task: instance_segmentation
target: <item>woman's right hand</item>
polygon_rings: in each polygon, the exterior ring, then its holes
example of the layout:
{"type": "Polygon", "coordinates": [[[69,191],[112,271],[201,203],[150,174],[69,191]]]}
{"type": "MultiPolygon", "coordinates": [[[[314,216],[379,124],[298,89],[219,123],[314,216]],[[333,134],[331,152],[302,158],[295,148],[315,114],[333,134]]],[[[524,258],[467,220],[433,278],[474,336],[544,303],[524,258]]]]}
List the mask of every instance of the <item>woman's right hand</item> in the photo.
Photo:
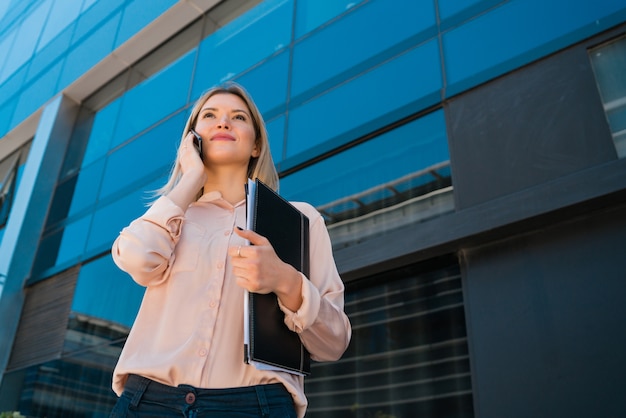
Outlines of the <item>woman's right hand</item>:
{"type": "Polygon", "coordinates": [[[177,157],[182,172],[182,176],[174,188],[168,193],[168,197],[177,205],[184,210],[194,201],[198,193],[204,186],[207,179],[207,171],[196,149],[193,144],[193,134],[189,133],[182,142],[179,148],[177,157]]]}
{"type": "Polygon", "coordinates": [[[183,175],[190,173],[203,174],[206,176],[204,164],[193,143],[194,136],[190,131],[181,143],[181,145],[178,151],[178,157],[183,175]]]}

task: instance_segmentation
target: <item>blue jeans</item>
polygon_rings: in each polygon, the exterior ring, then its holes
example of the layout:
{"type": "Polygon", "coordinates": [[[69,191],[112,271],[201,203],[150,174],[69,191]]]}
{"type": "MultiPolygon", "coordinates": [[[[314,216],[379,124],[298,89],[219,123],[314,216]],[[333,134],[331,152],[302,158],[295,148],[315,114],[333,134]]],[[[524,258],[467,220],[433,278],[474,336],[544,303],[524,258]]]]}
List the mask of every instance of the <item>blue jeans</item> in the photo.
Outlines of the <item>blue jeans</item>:
{"type": "Polygon", "coordinates": [[[137,375],[130,375],[124,390],[111,413],[109,418],[132,417],[140,418],[177,417],[198,418],[215,417],[250,418],[254,417],[283,418],[296,418],[296,413],[291,395],[282,384],[273,384],[223,389],[201,389],[186,385],[180,385],[176,387],[168,386],[137,375]]]}

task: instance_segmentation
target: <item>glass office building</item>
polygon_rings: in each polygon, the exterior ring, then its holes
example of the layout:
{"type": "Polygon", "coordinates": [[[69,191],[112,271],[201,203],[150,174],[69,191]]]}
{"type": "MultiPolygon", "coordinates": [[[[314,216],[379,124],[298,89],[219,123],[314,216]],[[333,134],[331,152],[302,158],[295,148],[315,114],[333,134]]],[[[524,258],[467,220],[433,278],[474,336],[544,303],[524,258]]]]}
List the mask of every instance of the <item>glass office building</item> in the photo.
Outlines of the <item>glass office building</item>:
{"type": "Polygon", "coordinates": [[[555,417],[624,416],[624,402],[626,295],[626,6],[621,0],[84,0],[6,0],[0,3],[0,412],[17,411],[28,417],[106,417],[116,398],[110,387],[112,371],[141,301],[143,290],[114,266],[109,251],[121,228],[145,211],[151,191],[161,186],[168,176],[191,104],[210,86],[232,80],[243,84],[255,99],[267,123],[273,157],[280,174],[280,193],[288,199],[310,201],[326,219],[339,269],[346,286],[346,309],[355,330],[348,350],[338,362],[316,363],[304,386],[310,403],[307,417],[555,417]]]}

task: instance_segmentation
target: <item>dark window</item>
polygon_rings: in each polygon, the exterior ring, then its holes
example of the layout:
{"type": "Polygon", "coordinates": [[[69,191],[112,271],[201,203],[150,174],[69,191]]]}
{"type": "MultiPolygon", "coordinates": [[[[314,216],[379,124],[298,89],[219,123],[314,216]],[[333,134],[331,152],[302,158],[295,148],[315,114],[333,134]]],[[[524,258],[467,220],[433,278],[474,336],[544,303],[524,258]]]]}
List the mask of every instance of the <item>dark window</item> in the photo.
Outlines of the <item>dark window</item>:
{"type": "Polygon", "coordinates": [[[7,222],[15,194],[21,167],[23,165],[28,154],[29,143],[0,162],[0,228],[3,228],[7,222]]]}
{"type": "Polygon", "coordinates": [[[345,309],[351,320],[353,331],[351,343],[343,358],[337,362],[313,364],[311,376],[305,379],[305,388],[310,404],[306,417],[388,417],[473,417],[473,407],[469,360],[460,273],[457,264],[424,272],[418,265],[347,284],[345,309]]]}

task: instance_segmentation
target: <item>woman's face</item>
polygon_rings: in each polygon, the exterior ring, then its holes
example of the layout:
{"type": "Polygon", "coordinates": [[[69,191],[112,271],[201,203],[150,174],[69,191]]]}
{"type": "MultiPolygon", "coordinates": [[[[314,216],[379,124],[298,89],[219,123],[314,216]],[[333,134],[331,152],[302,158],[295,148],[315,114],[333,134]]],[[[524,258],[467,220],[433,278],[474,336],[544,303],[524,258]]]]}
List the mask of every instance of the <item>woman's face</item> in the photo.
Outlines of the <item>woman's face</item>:
{"type": "Polygon", "coordinates": [[[229,93],[218,93],[210,97],[202,106],[196,122],[195,129],[202,137],[204,160],[206,164],[240,164],[247,167],[251,157],[259,157],[260,150],[256,143],[254,123],[250,112],[246,104],[239,96],[229,93]]]}

